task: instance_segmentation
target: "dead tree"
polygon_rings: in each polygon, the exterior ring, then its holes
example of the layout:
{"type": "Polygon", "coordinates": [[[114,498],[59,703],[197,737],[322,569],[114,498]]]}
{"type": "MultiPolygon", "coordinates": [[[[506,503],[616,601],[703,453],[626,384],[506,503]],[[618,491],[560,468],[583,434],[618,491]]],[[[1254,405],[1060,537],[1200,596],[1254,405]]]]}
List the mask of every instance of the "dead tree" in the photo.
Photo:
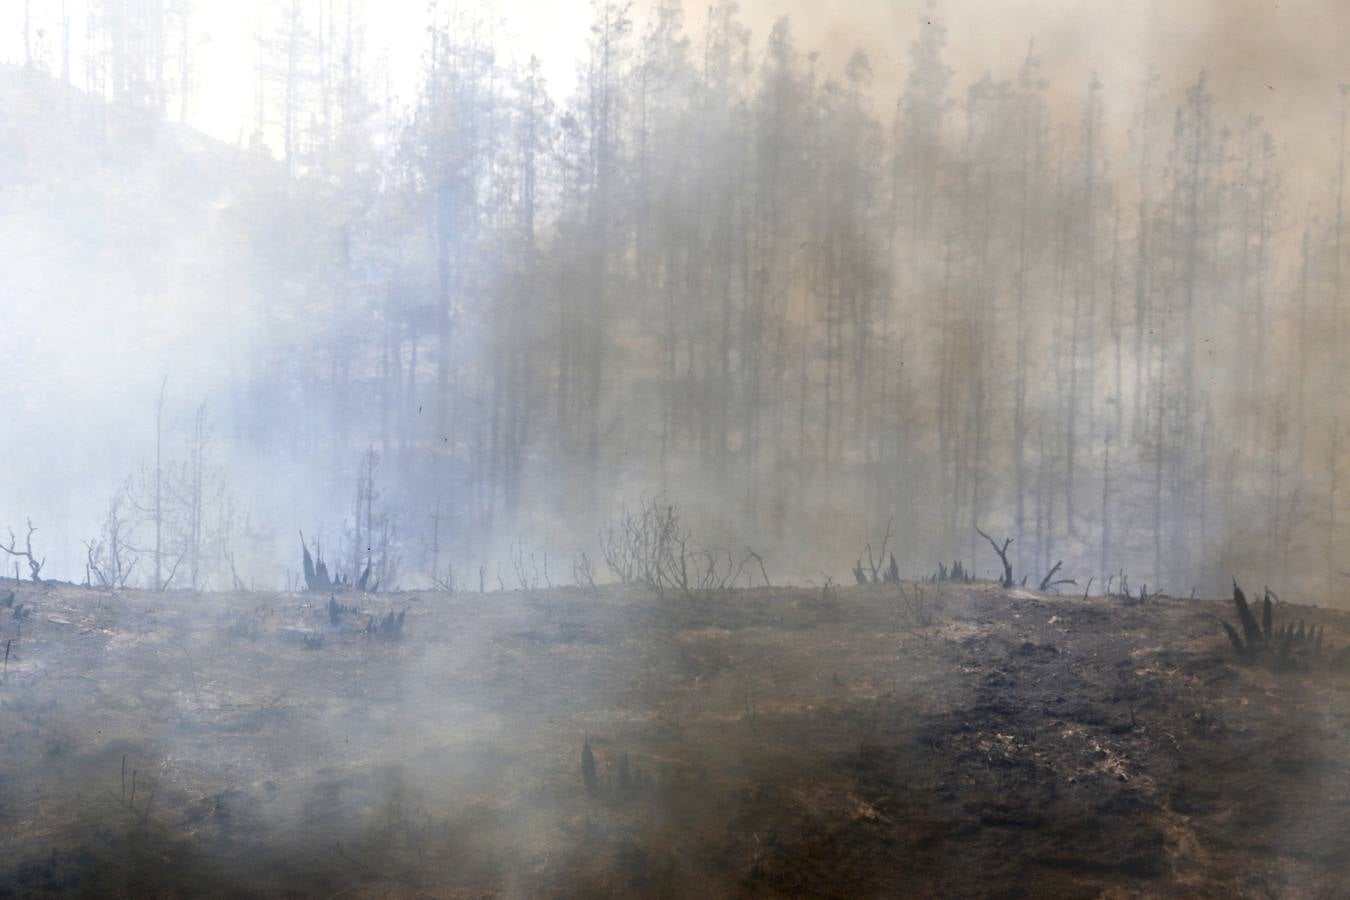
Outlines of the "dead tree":
{"type": "Polygon", "coordinates": [[[131,773],[130,788],[128,793],[128,785],[125,753],[121,763],[121,788],[119,794],[114,794],[109,790],[109,794],[118,805],[131,814],[140,825],[145,826],[148,821],[155,794],[155,786],[151,785],[149,793],[142,805],[138,806],[136,800],[136,794],[138,786],[138,770],[133,768],[131,773]]]}
{"type": "Polygon", "coordinates": [[[86,549],[86,571],[85,586],[107,591],[121,590],[125,588],[133,573],[137,560],[133,557],[129,563],[124,563],[119,554],[118,544],[114,543],[110,546],[100,539],[84,541],[86,549]]]}
{"type": "Polygon", "coordinates": [[[534,552],[526,556],[523,542],[518,539],[512,542],[510,546],[510,559],[520,589],[527,591],[536,590],[539,586],[537,572],[537,568],[534,564],[534,552]]]}
{"type": "Polygon", "coordinates": [[[240,577],[237,570],[236,562],[233,550],[228,548],[222,549],[222,554],[228,567],[231,578],[233,590],[239,592],[243,592],[247,591],[247,587],[240,577]]]}
{"type": "Polygon", "coordinates": [[[1076,580],[1065,578],[1056,580],[1054,576],[1058,573],[1062,566],[1062,560],[1056,562],[1040,583],[1038,590],[1044,592],[1051,590],[1057,590],[1059,586],[1066,585],[1072,585],[1076,586],[1076,580]]]}
{"type": "Polygon", "coordinates": [[[9,530],[9,545],[0,544],[0,549],[12,557],[25,559],[29,568],[31,580],[35,583],[41,583],[40,573],[45,563],[45,556],[41,561],[37,560],[33,552],[31,540],[33,533],[37,530],[28,519],[27,524],[27,532],[24,550],[17,549],[17,540],[12,529],[9,530]]]}
{"type": "Polygon", "coordinates": [[[437,574],[433,568],[432,584],[434,589],[450,594],[456,594],[461,588],[453,562],[447,562],[444,575],[437,574]]]}
{"type": "Polygon", "coordinates": [[[762,556],[747,546],[746,551],[748,559],[753,559],[758,563],[764,583],[765,587],[772,587],[762,556]]]}
{"type": "Polygon", "coordinates": [[[859,584],[878,583],[882,581],[882,575],[885,574],[887,582],[898,581],[898,570],[892,553],[890,568],[884,573],[880,570],[880,564],[884,564],[886,560],[887,546],[893,534],[894,516],[888,522],[885,533],[876,558],[874,558],[870,541],[865,546],[868,562],[867,567],[864,568],[860,557],[853,571],[855,578],[859,584]],[[895,570],[895,578],[891,578],[891,570],[895,570]]]}
{"type": "Polygon", "coordinates": [[[380,455],[371,447],[362,454],[352,505],[351,527],[347,534],[350,544],[350,566],[348,570],[354,581],[352,586],[364,593],[376,593],[383,585],[387,590],[394,586],[401,561],[397,546],[397,530],[393,519],[387,508],[376,512],[375,504],[385,494],[379,483],[380,455]]]}
{"type": "Polygon", "coordinates": [[[577,587],[588,592],[593,596],[598,596],[598,590],[594,577],[594,567],[590,556],[584,549],[578,548],[572,559],[572,569],[574,581],[577,587]]]}
{"type": "Polygon", "coordinates": [[[1014,586],[1013,568],[1007,554],[1007,549],[1013,542],[1013,538],[1006,538],[1001,547],[994,539],[984,532],[978,526],[974,526],[977,533],[988,541],[999,557],[1002,563],[1004,572],[1000,582],[1001,587],[1008,589],[1014,586]]]}
{"type": "Polygon", "coordinates": [[[163,450],[163,415],[166,397],[167,379],[166,375],[162,381],[155,413],[155,454],[153,478],[148,489],[148,504],[140,510],[149,517],[153,525],[154,539],[152,552],[153,570],[152,590],[164,591],[170,579],[162,579],[164,556],[165,497],[163,450]]]}
{"type": "Polygon", "coordinates": [[[109,500],[100,535],[95,539],[84,542],[87,551],[86,572],[86,585],[106,590],[119,590],[126,587],[139,560],[137,552],[127,541],[129,523],[122,517],[122,508],[130,493],[130,478],[109,500]]]}

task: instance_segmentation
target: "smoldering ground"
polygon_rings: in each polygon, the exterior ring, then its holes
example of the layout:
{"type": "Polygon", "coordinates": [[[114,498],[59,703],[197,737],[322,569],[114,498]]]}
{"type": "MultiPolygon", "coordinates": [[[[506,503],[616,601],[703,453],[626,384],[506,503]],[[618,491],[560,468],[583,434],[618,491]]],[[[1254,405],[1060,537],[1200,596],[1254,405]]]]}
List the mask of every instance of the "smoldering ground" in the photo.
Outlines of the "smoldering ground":
{"type": "MultiPolygon", "coordinates": [[[[1157,598],[1143,605],[1111,597],[1005,592],[987,584],[910,582],[818,590],[759,588],[688,602],[631,589],[396,594],[382,598],[293,594],[104,594],[58,586],[19,588],[13,604],[30,612],[4,621],[8,655],[0,697],[8,721],[0,760],[5,848],[0,889],[15,895],[184,896],[693,896],[987,896],[1009,887],[1040,896],[1123,894],[1194,896],[1332,895],[1345,880],[1344,742],[1350,723],[1346,677],[1318,665],[1287,672],[1237,660],[1213,622],[1232,606],[1157,598]],[[397,634],[378,626],[388,612],[403,613],[397,634]]],[[[1304,621],[1338,649],[1350,641],[1346,615],[1282,604],[1275,625],[1304,621]]]]}

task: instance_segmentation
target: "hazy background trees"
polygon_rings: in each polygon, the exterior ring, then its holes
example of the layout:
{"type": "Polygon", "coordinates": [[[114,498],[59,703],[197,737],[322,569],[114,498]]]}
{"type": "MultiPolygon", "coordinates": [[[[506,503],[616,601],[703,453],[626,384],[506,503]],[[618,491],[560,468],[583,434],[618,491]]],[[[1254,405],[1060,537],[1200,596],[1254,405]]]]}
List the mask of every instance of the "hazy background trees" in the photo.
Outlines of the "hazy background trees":
{"type": "MultiPolygon", "coordinates": [[[[253,54],[232,72],[254,86],[252,126],[231,145],[187,129],[201,40],[189,0],[93,0],[37,32],[30,13],[4,22],[23,36],[21,60],[1,70],[0,231],[18,330],[4,345],[8,413],[39,444],[59,412],[24,388],[25,380],[52,379],[51,402],[117,385],[117,416],[91,419],[91,442],[118,428],[159,442],[115,436],[119,454],[54,453],[44,463],[80,473],[56,497],[49,472],[12,473],[10,521],[32,515],[51,546],[52,570],[75,578],[87,561],[112,580],[136,559],[132,581],[195,587],[285,582],[296,526],[320,527],[341,564],[416,585],[447,560],[499,559],[517,534],[572,552],[626,496],[665,490],[714,539],[755,546],[798,579],[841,570],[876,525],[896,515],[895,551],[903,571],[930,571],[940,557],[994,565],[973,526],[1012,538],[1018,572],[1044,573],[1058,559],[1083,579],[1117,572],[1176,593],[1216,590],[1234,572],[1334,601],[1346,595],[1344,519],[1344,166],[1323,173],[1311,201],[1288,196],[1289,146],[1200,71],[1141,77],[1130,108],[1109,108],[1101,76],[1052,85],[1035,44],[973,77],[949,64],[941,12],[925,8],[913,45],[892,48],[903,69],[898,92],[877,87],[877,62],[859,50],[828,67],[786,18],[753,35],[730,0],[718,0],[691,25],[677,0],[635,7],[596,0],[574,83],[549,84],[539,59],[508,45],[487,13],[431,11],[414,94],[397,100],[359,4],[346,0],[278,0],[257,5],[253,54]],[[104,367],[96,385],[43,374],[97,340],[104,367]],[[70,344],[52,355],[28,340],[46,309],[61,313],[70,344]],[[167,373],[177,389],[156,427],[156,390],[167,373]],[[244,534],[237,508],[273,529],[244,534]]],[[[1345,90],[1324,120],[1343,160],[1345,90]]]]}

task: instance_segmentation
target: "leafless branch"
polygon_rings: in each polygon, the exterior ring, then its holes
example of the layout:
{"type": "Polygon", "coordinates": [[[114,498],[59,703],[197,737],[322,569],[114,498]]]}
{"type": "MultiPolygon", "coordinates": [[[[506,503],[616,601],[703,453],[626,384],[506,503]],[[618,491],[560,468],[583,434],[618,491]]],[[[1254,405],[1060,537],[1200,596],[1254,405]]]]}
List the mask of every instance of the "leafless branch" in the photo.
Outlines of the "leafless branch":
{"type": "Polygon", "coordinates": [[[1038,590],[1045,593],[1054,583],[1054,577],[1062,566],[1062,560],[1056,562],[1040,583],[1038,590]]]}
{"type": "Polygon", "coordinates": [[[1004,573],[999,584],[1006,589],[1012,588],[1014,582],[1012,566],[1007,555],[1007,550],[1014,538],[1006,538],[1001,547],[996,543],[994,539],[981,530],[978,526],[974,526],[978,534],[986,539],[998,555],[1004,568],[1004,573]]]}
{"type": "Polygon", "coordinates": [[[754,559],[757,563],[761,571],[761,575],[764,581],[764,586],[768,587],[772,586],[768,576],[763,558],[757,553],[748,547],[745,547],[749,559],[754,559]]]}
{"type": "Polygon", "coordinates": [[[584,549],[579,548],[573,556],[572,563],[573,578],[577,586],[588,591],[594,596],[598,596],[598,590],[594,578],[594,572],[592,560],[584,549]]]}
{"type": "Polygon", "coordinates": [[[35,583],[41,583],[40,571],[45,564],[45,556],[40,562],[35,558],[32,547],[32,536],[36,529],[28,518],[25,549],[17,549],[17,540],[12,529],[9,530],[9,545],[0,544],[0,549],[13,557],[25,559],[29,567],[31,580],[35,583]]]}

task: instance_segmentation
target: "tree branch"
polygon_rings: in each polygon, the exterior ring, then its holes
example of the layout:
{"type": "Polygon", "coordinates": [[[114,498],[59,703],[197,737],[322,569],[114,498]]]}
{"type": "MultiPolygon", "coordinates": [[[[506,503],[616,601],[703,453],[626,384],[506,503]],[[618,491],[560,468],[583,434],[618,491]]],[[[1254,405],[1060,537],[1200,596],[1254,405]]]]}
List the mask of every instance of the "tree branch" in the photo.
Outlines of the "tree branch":
{"type": "Polygon", "coordinates": [[[1000,583],[1003,588],[1008,589],[1012,587],[1014,583],[1012,566],[1007,556],[1007,549],[1013,541],[1012,537],[1005,539],[1001,548],[994,539],[984,532],[976,525],[974,527],[978,534],[986,539],[998,555],[1004,567],[1004,573],[1000,583]]]}

